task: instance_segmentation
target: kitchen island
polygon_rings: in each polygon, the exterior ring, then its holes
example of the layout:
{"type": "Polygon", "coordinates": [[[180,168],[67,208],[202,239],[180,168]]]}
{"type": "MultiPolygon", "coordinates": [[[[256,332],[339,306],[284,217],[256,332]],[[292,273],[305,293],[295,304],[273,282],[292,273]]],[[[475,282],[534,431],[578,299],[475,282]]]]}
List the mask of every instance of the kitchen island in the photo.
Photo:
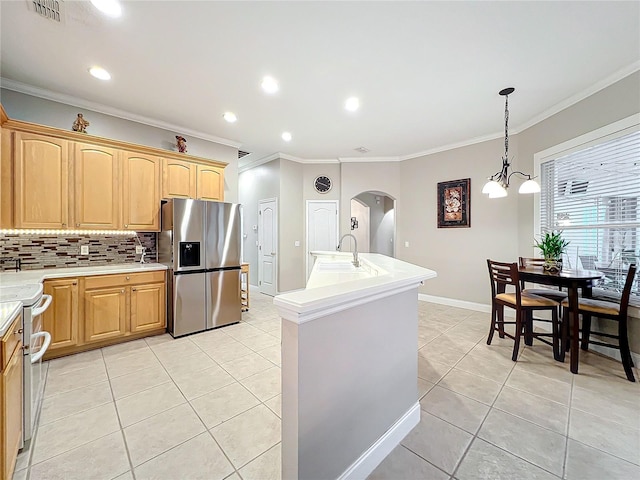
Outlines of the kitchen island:
{"type": "Polygon", "coordinates": [[[436,277],[436,272],[379,254],[360,254],[360,266],[352,265],[352,254],[337,252],[312,252],[316,260],[306,288],[274,297],[274,302],[282,319],[282,472],[284,479],[327,478],[365,478],[420,420],[417,385],[417,348],[418,288],[425,280],[436,277]]]}

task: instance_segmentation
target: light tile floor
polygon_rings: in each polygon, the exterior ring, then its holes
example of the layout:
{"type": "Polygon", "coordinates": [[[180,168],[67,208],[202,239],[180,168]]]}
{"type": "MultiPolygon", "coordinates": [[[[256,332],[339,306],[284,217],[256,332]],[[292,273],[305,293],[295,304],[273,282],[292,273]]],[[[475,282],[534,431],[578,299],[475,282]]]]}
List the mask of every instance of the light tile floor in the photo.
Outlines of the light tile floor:
{"type": "MultiPolygon", "coordinates": [[[[126,343],[49,362],[45,398],[33,448],[19,456],[15,480],[65,479],[146,479],[175,480],[200,479],[280,479],[280,429],[281,388],[280,375],[280,322],[270,297],[253,294],[251,311],[243,315],[243,323],[177,340],[165,335],[126,343]]],[[[548,346],[523,347],[517,363],[511,362],[511,340],[495,338],[492,346],[485,345],[489,315],[420,301],[418,343],[421,422],[370,476],[370,480],[451,479],[640,479],[640,385],[627,382],[620,364],[595,354],[581,354],[580,375],[571,375],[566,364],[555,363],[548,346]]]]}

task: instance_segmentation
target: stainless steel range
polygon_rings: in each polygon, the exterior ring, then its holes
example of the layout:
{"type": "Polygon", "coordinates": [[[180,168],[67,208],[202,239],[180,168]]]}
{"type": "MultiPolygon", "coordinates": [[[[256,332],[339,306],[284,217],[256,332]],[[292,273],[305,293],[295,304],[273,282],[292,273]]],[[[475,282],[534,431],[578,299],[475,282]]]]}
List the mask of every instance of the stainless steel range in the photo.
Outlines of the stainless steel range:
{"type": "Polygon", "coordinates": [[[49,332],[43,331],[42,316],[51,303],[52,299],[51,295],[43,295],[43,285],[39,283],[10,286],[2,286],[0,293],[0,301],[21,301],[23,305],[23,350],[24,354],[23,371],[23,445],[27,443],[32,437],[42,401],[46,374],[46,370],[42,364],[42,358],[46,352],[51,342],[51,336],[49,332]]]}

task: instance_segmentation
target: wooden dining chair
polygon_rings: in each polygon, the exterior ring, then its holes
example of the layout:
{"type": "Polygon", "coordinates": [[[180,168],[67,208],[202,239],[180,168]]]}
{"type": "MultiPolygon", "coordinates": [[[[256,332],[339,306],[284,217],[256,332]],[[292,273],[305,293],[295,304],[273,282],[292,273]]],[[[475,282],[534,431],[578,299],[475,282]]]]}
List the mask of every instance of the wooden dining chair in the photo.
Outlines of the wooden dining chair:
{"type": "MultiPolygon", "coordinates": [[[[589,343],[596,345],[604,346],[620,350],[622,362],[627,378],[630,382],[636,382],[632,368],[634,366],[629,347],[627,323],[628,305],[631,292],[637,269],[634,263],[629,268],[619,304],[618,303],[588,298],[579,298],[578,303],[578,311],[582,315],[581,342],[581,350],[588,350],[589,343]],[[593,316],[603,319],[617,321],[618,331],[617,335],[591,330],[591,320],[593,316]],[[617,343],[597,341],[590,338],[592,334],[601,337],[616,339],[617,343]]],[[[565,299],[562,303],[563,311],[563,345],[566,351],[569,345],[568,321],[569,313],[569,302],[565,299]]]]}
{"type": "Polygon", "coordinates": [[[560,327],[558,313],[559,302],[551,299],[536,295],[522,293],[519,278],[517,263],[508,263],[498,262],[487,259],[491,285],[492,304],[491,319],[491,326],[487,342],[490,346],[494,334],[497,330],[500,338],[508,337],[514,339],[514,347],[512,357],[513,362],[517,360],[521,339],[524,329],[531,338],[537,338],[546,343],[553,346],[554,358],[559,358],[560,352],[560,327]],[[544,333],[533,333],[530,320],[533,312],[538,310],[550,310],[552,315],[552,334],[544,333]],[[506,322],[504,318],[504,306],[515,309],[516,313],[515,321],[506,322]],[[504,331],[504,326],[508,324],[515,324],[514,336],[504,331]],[[552,336],[552,342],[547,342],[543,337],[552,336]],[[508,286],[513,288],[513,292],[506,292],[508,286]]]}
{"type": "MultiPolygon", "coordinates": [[[[521,281],[521,285],[522,293],[529,295],[529,294],[541,296],[560,302],[569,296],[559,288],[558,290],[546,288],[531,288],[525,289],[524,281],[521,281]]],[[[519,267],[524,268],[533,267],[538,268],[542,268],[545,262],[545,260],[541,258],[535,258],[519,257],[519,267]]]]}

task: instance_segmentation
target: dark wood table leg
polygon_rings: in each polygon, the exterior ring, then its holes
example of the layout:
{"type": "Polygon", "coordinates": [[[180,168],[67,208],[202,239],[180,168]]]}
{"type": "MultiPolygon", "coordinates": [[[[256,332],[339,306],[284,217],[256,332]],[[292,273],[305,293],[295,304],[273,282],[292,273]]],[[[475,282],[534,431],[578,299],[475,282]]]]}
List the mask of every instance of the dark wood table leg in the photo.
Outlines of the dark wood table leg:
{"type": "Polygon", "coordinates": [[[570,356],[570,369],[572,373],[577,374],[578,372],[579,350],[579,324],[578,301],[578,286],[576,283],[572,283],[568,291],[569,297],[570,314],[569,314],[572,338],[571,337],[570,356]]]}

